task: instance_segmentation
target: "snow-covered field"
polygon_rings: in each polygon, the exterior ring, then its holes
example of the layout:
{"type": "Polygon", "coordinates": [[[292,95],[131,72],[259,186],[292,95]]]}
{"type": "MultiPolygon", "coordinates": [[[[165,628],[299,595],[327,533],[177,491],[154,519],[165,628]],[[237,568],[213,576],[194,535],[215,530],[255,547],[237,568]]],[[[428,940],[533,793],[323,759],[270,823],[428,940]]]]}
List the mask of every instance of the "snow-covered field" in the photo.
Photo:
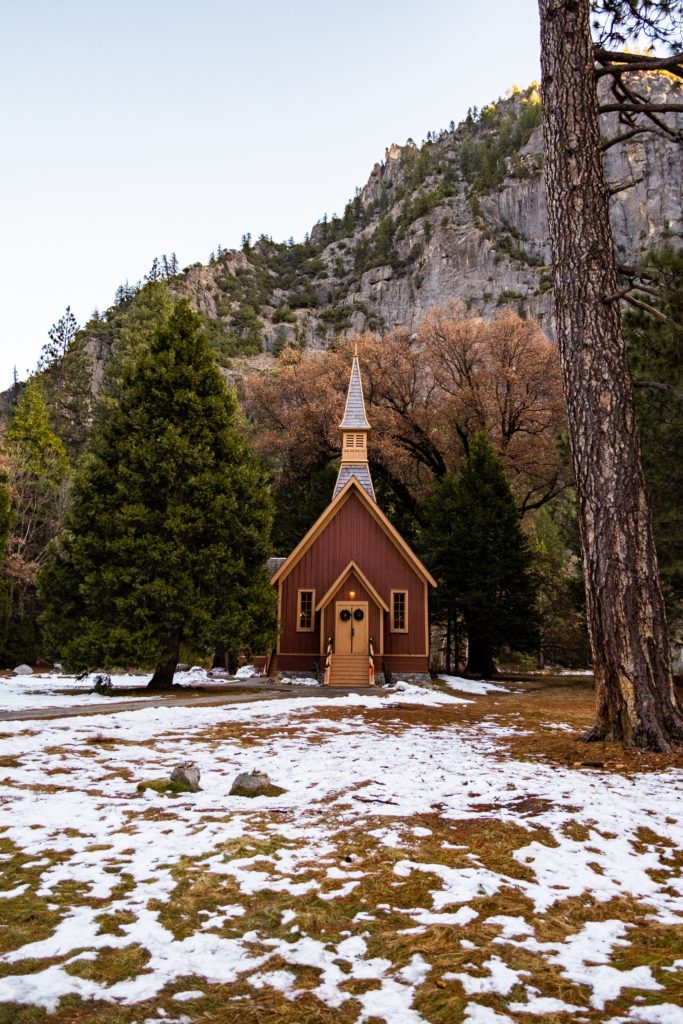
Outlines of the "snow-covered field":
{"type": "Polygon", "coordinates": [[[0,1002],[27,1004],[61,1015],[63,996],[98,1001],[87,1020],[107,1021],[117,1007],[134,1009],[136,1015],[115,1020],[241,1020],[239,1007],[275,999],[292,1008],[288,1021],[383,1021],[394,1024],[449,1020],[485,1024],[540,1020],[682,1024],[683,1012],[672,993],[683,969],[683,940],[678,956],[646,956],[647,936],[668,936],[683,923],[683,773],[674,771],[626,776],[597,771],[586,772],[500,757],[501,744],[516,728],[504,722],[496,691],[482,698],[491,709],[478,721],[457,720],[473,706],[464,698],[405,685],[391,696],[309,697],[219,708],[149,707],[44,723],[3,722],[0,743],[0,923],[0,1002]],[[136,792],[137,781],[166,777],[175,764],[195,760],[202,772],[200,793],[174,796],[136,792]],[[234,775],[254,766],[287,791],[275,798],[230,797],[234,775]],[[212,999],[235,1007],[235,1017],[211,1017],[212,999]],[[36,924],[14,930],[26,907],[36,924]]]}
{"type": "MultiPolygon", "coordinates": [[[[13,712],[37,710],[43,708],[86,707],[90,704],[113,703],[158,699],[159,694],[146,692],[146,686],[152,674],[116,674],[111,676],[113,691],[111,697],[92,692],[97,672],[83,679],[62,673],[43,673],[31,675],[0,677],[0,712],[13,712]],[[139,690],[139,694],[117,695],[117,690],[139,690]]],[[[226,678],[212,677],[201,667],[194,667],[188,671],[175,673],[174,684],[183,687],[195,687],[199,685],[206,688],[225,686],[226,678]]],[[[257,674],[251,665],[238,670],[236,679],[246,680],[257,674]]]]}

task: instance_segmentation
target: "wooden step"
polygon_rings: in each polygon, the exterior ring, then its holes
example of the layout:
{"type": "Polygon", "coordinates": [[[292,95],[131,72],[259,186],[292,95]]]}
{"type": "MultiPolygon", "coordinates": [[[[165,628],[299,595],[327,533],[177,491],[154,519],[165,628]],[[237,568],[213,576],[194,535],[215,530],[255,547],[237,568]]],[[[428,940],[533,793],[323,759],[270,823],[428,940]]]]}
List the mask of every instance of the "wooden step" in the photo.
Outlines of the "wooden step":
{"type": "Polygon", "coordinates": [[[333,654],[330,667],[329,685],[338,686],[360,686],[369,685],[369,665],[368,656],[364,654],[333,654]]]}

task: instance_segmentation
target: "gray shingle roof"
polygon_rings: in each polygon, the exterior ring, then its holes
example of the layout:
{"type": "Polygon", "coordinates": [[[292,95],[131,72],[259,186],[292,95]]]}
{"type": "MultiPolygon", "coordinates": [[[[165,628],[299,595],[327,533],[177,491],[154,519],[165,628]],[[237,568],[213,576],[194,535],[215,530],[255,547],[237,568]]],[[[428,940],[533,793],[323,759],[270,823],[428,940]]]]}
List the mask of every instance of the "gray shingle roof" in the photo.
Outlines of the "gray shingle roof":
{"type": "Polygon", "coordinates": [[[270,557],[266,563],[266,567],[269,578],[271,578],[280,567],[286,560],[284,557],[270,557]]]}
{"type": "Polygon", "coordinates": [[[355,477],[361,486],[373,501],[376,501],[374,489],[368,465],[363,463],[357,464],[342,463],[340,467],[334,492],[333,497],[337,496],[348,482],[351,477],[355,477]]]}
{"type": "Polygon", "coordinates": [[[354,356],[344,415],[340,429],[370,429],[370,425],[366,417],[363,391],[358,358],[354,356]]]}

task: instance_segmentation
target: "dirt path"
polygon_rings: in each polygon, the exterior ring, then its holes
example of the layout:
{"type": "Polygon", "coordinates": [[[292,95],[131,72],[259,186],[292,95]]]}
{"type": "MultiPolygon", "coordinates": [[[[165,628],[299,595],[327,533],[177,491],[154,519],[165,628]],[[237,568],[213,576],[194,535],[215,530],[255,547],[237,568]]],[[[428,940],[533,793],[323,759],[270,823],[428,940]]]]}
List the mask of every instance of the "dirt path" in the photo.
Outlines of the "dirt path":
{"type": "Polygon", "coordinates": [[[171,696],[164,698],[145,700],[131,699],[130,704],[119,701],[113,703],[107,702],[69,707],[44,707],[33,710],[27,709],[0,712],[0,721],[47,720],[68,717],[110,714],[125,711],[134,711],[152,707],[175,706],[203,706],[231,704],[279,699],[286,697],[302,698],[321,695],[332,698],[354,692],[375,693],[379,696],[388,692],[383,688],[360,688],[287,686],[285,687],[266,687],[258,691],[223,693],[203,696],[171,696]]]}

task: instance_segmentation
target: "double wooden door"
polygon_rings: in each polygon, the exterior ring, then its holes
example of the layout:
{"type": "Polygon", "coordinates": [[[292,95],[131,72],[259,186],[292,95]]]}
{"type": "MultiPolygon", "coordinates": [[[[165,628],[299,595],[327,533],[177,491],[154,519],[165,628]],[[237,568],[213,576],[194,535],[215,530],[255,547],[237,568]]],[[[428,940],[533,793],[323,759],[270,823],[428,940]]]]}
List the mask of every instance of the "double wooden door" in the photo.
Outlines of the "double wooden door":
{"type": "Polygon", "coordinates": [[[338,654],[368,654],[368,602],[348,601],[336,601],[335,639],[334,651],[338,654]]]}

